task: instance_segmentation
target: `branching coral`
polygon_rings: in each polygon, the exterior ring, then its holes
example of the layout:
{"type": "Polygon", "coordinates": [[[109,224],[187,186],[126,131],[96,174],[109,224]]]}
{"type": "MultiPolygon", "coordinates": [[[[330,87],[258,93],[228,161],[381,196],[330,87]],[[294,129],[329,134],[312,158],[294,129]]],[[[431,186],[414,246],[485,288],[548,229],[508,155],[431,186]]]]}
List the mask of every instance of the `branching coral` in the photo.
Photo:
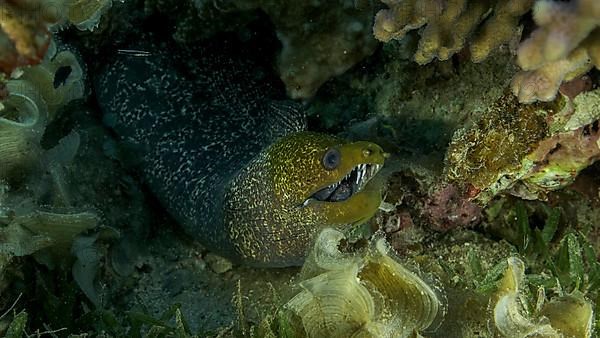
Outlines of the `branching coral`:
{"type": "Polygon", "coordinates": [[[491,51],[501,45],[510,41],[520,33],[519,18],[531,8],[533,0],[487,1],[449,0],[427,0],[423,1],[415,0],[402,1],[398,0],[385,0],[384,3],[391,8],[379,11],[376,16],[374,30],[375,37],[380,40],[386,42],[392,39],[402,39],[409,31],[422,28],[418,49],[414,56],[416,63],[425,64],[436,58],[446,60],[464,48],[470,39],[470,48],[473,61],[478,62],[486,58],[491,51]]]}
{"type": "Polygon", "coordinates": [[[570,80],[587,72],[594,67],[600,68],[600,2],[593,0],[580,0],[568,2],[563,2],[543,0],[536,3],[533,9],[533,16],[536,23],[539,27],[532,33],[530,37],[522,42],[517,52],[517,62],[524,71],[517,75],[513,80],[512,87],[514,94],[518,96],[520,102],[529,103],[537,100],[546,101],[554,99],[561,83],[570,80]]]}
{"type": "Polygon", "coordinates": [[[419,64],[429,63],[435,58],[446,60],[468,45],[472,61],[481,62],[498,46],[515,42],[520,38],[522,28],[519,21],[528,12],[533,9],[533,18],[537,27],[530,36],[521,43],[517,52],[517,62],[523,71],[517,74],[513,80],[512,90],[522,104],[537,101],[550,101],[554,99],[561,83],[577,77],[600,65],[600,2],[593,0],[575,0],[570,2],[545,0],[474,1],[464,0],[431,0],[421,1],[381,0],[391,8],[382,10],[376,16],[374,29],[375,37],[384,42],[394,39],[401,39],[411,30],[420,29],[421,38],[414,59],[419,64]]]}

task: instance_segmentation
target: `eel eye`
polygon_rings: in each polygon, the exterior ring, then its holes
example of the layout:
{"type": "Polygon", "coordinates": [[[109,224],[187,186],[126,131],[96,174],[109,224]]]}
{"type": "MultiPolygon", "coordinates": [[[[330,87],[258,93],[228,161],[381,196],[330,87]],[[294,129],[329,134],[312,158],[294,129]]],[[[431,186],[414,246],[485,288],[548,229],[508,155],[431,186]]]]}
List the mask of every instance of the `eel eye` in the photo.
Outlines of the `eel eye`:
{"type": "Polygon", "coordinates": [[[322,161],[323,165],[326,170],[332,170],[336,169],[339,165],[341,161],[341,156],[340,151],[334,148],[329,148],[331,149],[328,149],[324,156],[322,161]]]}

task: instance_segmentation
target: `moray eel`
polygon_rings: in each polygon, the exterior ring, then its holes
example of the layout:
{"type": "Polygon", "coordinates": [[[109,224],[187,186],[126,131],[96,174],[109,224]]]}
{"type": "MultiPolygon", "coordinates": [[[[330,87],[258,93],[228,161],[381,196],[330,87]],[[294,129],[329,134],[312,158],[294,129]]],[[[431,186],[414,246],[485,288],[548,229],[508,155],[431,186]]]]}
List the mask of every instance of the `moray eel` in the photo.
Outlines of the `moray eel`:
{"type": "Polygon", "coordinates": [[[374,178],[384,163],[384,153],[378,145],[368,142],[349,142],[333,136],[305,131],[305,116],[297,103],[286,99],[282,85],[269,71],[248,60],[240,59],[241,51],[215,52],[216,48],[199,48],[175,52],[174,48],[166,46],[146,46],[152,53],[132,53],[131,49],[112,60],[96,81],[96,95],[106,123],[114,129],[121,139],[139,154],[144,181],[168,211],[187,232],[212,251],[238,262],[256,266],[278,267],[302,264],[312,236],[323,227],[363,223],[375,213],[381,201],[381,181],[374,178]]]}

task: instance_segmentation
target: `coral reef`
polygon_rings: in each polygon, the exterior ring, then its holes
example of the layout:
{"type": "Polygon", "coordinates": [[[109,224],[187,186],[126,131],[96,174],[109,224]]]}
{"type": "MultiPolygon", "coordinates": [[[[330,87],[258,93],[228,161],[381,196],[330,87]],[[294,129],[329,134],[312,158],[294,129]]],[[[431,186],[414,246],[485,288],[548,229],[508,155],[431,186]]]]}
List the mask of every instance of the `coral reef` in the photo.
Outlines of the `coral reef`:
{"type": "Polygon", "coordinates": [[[530,10],[534,0],[486,1],[470,1],[466,0],[450,1],[427,0],[423,1],[412,0],[406,1],[387,0],[383,2],[391,8],[382,10],[377,13],[374,26],[374,35],[378,40],[386,42],[392,39],[402,39],[409,31],[422,28],[418,49],[413,57],[418,64],[425,64],[430,62],[435,58],[446,60],[463,49],[468,40],[472,61],[479,62],[486,58],[492,50],[520,36],[521,29],[519,25],[519,18],[530,10]]]}
{"type": "MultiPolygon", "coordinates": [[[[595,65],[598,2],[586,0],[552,1],[384,0],[389,7],[378,14],[375,34],[407,34],[403,40],[387,43],[372,57],[321,87],[308,107],[310,129],[372,140],[392,154],[381,171],[389,179],[384,203],[369,224],[343,233],[328,229],[318,238],[303,269],[255,269],[226,261],[181,232],[176,222],[147,195],[132,169],[136,150],[117,142],[100,120],[93,100],[72,102],[85,95],[85,61],[106,56],[107,50],[146,30],[159,18],[165,24],[151,33],[189,43],[229,30],[261,51],[275,51],[273,29],[294,54],[281,54],[278,66],[282,78],[289,69],[305,86],[296,95],[307,97],[337,68],[336,59],[348,67],[374,47],[364,39],[365,29],[346,35],[361,24],[368,28],[374,5],[369,1],[314,1],[299,3],[257,0],[144,0],[120,6],[92,33],[77,30],[92,28],[111,1],[56,0],[64,11],[42,26],[28,26],[19,32],[46,39],[48,51],[35,50],[31,60],[22,57],[20,65],[41,62],[37,66],[13,68],[17,63],[11,58],[0,88],[0,303],[0,336],[75,335],[214,337],[334,336],[521,337],[589,337],[598,335],[600,288],[600,227],[600,161],[600,79],[596,70],[577,77],[595,65]],[[48,42],[47,25],[63,41],[77,45],[82,54],[48,42]],[[421,61],[454,56],[451,60],[420,66],[411,60],[415,49],[421,61]],[[513,80],[523,98],[505,90],[520,65],[524,71],[513,80]],[[539,62],[527,70],[522,59],[539,52],[539,62]],[[558,89],[560,95],[549,103],[518,104],[548,98],[558,89]],[[346,49],[352,56],[343,60],[330,49],[346,49]],[[525,41],[516,48],[524,23],[525,41]],[[328,46],[312,45],[320,37],[328,46]],[[81,25],[63,30],[68,22],[81,25]],[[513,51],[518,53],[518,65],[513,62],[513,51]],[[526,12],[534,6],[533,21],[526,12]],[[552,41],[558,48],[542,47],[552,41]]],[[[27,0],[0,4],[27,19],[26,4],[41,4],[43,0],[27,0]]],[[[19,58],[13,34],[3,40],[19,58]]],[[[196,71],[198,59],[188,67],[196,71]]],[[[252,75],[265,76],[254,68],[252,75]]]]}
{"type": "Polygon", "coordinates": [[[479,223],[482,217],[481,208],[474,203],[463,198],[457,188],[453,184],[449,184],[443,187],[437,187],[426,202],[424,209],[424,215],[433,229],[442,231],[457,227],[465,227],[479,223]]]}
{"type": "Polygon", "coordinates": [[[455,133],[446,156],[445,178],[449,181],[458,184],[464,191],[467,198],[476,200],[484,206],[491,198],[502,192],[508,192],[527,199],[544,199],[548,191],[560,189],[573,182],[578,173],[600,157],[600,149],[598,143],[598,106],[600,102],[599,90],[579,94],[573,99],[563,96],[551,103],[527,105],[519,105],[516,99],[507,94],[493,105],[482,119],[472,127],[460,130],[455,133]]]}
{"type": "MultiPolygon", "coordinates": [[[[265,12],[274,24],[279,39],[282,44],[282,49],[278,57],[277,68],[290,96],[294,98],[311,98],[323,83],[332,77],[341,74],[375,50],[376,42],[373,38],[370,25],[374,6],[366,3],[357,8],[355,1],[346,0],[334,1],[316,1],[297,3],[282,1],[248,0],[218,1],[218,9],[225,12],[242,12],[259,9],[265,12]],[[310,17],[310,22],[305,20],[310,17]]],[[[200,17],[214,17],[215,1],[194,1],[200,17]]]]}
{"type": "Polygon", "coordinates": [[[530,103],[536,101],[552,101],[555,97],[561,82],[571,80],[587,72],[594,67],[600,68],[600,4],[594,0],[578,0],[567,2],[541,0],[536,2],[533,8],[533,17],[535,22],[539,27],[526,39],[521,44],[517,52],[517,62],[524,71],[518,74],[514,79],[512,85],[513,93],[518,96],[520,103],[530,103]]]}

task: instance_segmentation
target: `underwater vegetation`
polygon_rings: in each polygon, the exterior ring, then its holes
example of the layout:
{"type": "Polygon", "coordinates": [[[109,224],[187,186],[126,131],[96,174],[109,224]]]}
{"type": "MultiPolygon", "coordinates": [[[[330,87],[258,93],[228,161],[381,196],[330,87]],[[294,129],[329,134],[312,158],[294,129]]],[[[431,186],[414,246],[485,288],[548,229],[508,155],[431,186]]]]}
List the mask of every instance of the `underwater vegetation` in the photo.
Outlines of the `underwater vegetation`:
{"type": "MultiPolygon", "coordinates": [[[[8,93],[0,108],[0,153],[3,160],[0,169],[0,254],[2,262],[0,273],[4,276],[0,285],[0,294],[4,295],[12,280],[3,280],[6,275],[18,276],[23,258],[32,257],[40,264],[54,270],[65,264],[72,269],[74,279],[93,302],[99,302],[93,283],[98,265],[96,239],[108,233],[97,232],[102,219],[95,210],[75,207],[65,170],[70,165],[77,153],[81,141],[79,133],[71,132],[49,146],[43,143],[49,125],[60,118],[62,109],[72,102],[83,98],[85,77],[78,58],[68,47],[51,42],[48,51],[40,64],[24,69],[5,83],[8,93]]],[[[19,324],[25,320],[22,315],[15,318],[19,324]]]]}
{"type": "MultiPolygon", "coordinates": [[[[31,167],[31,162],[39,162],[42,157],[41,142],[46,126],[56,118],[57,110],[71,101],[82,98],[84,93],[84,76],[80,65],[75,55],[66,49],[59,51],[53,42],[45,59],[41,64],[24,70],[18,78],[8,80],[6,84],[8,91],[7,97],[3,100],[0,115],[0,153],[3,159],[3,165],[0,171],[0,177],[4,180],[10,179],[11,174],[18,169],[22,170],[31,167]]],[[[77,142],[77,137],[72,135],[70,143],[77,142]]]]}
{"type": "MultiPolygon", "coordinates": [[[[420,249],[409,249],[401,256],[395,255],[384,238],[376,236],[367,243],[352,242],[341,232],[327,228],[320,233],[306,262],[293,285],[279,292],[284,295],[278,307],[250,331],[262,337],[284,336],[289,337],[409,337],[419,333],[427,337],[462,337],[485,336],[512,337],[591,337],[597,320],[593,302],[598,296],[598,269],[600,265],[595,258],[595,252],[582,234],[570,232],[560,239],[560,210],[546,209],[549,213],[543,228],[532,231],[528,219],[531,212],[520,201],[511,210],[516,213],[516,238],[523,241],[516,244],[498,243],[469,232],[455,233],[445,239],[439,239],[420,249]]],[[[515,218],[508,215],[499,217],[504,221],[514,223],[515,218]]]]}

